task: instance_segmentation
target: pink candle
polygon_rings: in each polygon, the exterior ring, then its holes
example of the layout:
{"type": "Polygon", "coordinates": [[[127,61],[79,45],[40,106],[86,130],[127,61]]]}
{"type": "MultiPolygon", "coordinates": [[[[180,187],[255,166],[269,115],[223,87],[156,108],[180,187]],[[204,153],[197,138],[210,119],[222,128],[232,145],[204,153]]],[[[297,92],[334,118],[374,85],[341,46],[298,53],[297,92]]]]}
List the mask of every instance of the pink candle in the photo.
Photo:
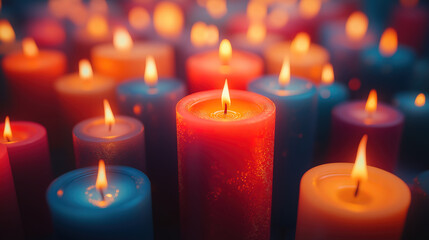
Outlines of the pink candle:
{"type": "Polygon", "coordinates": [[[24,230],[26,237],[32,237],[43,236],[50,233],[50,222],[49,211],[46,203],[45,196],[46,190],[52,179],[51,165],[46,131],[44,127],[36,123],[31,122],[17,121],[9,123],[9,118],[7,117],[5,123],[0,125],[0,129],[4,129],[2,138],[0,138],[0,143],[6,146],[8,151],[11,168],[15,184],[17,197],[21,214],[24,230]]]}

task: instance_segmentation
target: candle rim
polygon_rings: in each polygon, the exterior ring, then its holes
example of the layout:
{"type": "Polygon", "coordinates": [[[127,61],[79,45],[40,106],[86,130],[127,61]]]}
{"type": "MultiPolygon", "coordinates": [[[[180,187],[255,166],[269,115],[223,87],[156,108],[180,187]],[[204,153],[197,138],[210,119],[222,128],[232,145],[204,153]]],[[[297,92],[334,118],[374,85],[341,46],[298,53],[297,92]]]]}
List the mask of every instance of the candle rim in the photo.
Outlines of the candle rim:
{"type": "Polygon", "coordinates": [[[106,77],[102,75],[95,73],[94,72],[93,77],[87,80],[81,78],[78,73],[72,73],[63,76],[59,78],[55,81],[54,86],[56,89],[69,94],[88,95],[105,91],[112,89],[113,92],[115,88],[115,80],[112,78],[106,77]],[[90,81],[93,83],[89,83],[93,86],[95,85],[94,82],[103,83],[96,88],[92,87],[91,89],[85,89],[85,91],[81,91],[86,83],[85,81],[90,81]],[[73,82],[78,81],[82,82],[78,84],[79,88],[71,87],[69,86],[69,82],[73,82]]]}
{"type": "MultiPolygon", "coordinates": [[[[160,56],[166,53],[174,52],[174,49],[172,45],[165,43],[153,41],[137,41],[133,43],[132,51],[121,52],[116,50],[113,43],[106,43],[95,46],[91,51],[91,57],[92,61],[96,66],[94,58],[98,58],[127,59],[134,60],[138,59],[143,61],[143,63],[145,62],[147,55],[152,55],[156,59],[160,56]]],[[[141,68],[144,70],[144,63],[141,68]]],[[[160,74],[160,72],[157,73],[160,74]]]]}
{"type": "Polygon", "coordinates": [[[261,89],[261,84],[265,82],[272,83],[280,87],[277,89],[270,89],[267,87],[262,88],[264,91],[264,93],[268,93],[270,94],[269,98],[273,97],[278,98],[284,99],[301,95],[310,96],[316,94],[317,89],[315,84],[307,79],[291,75],[290,83],[283,88],[287,89],[289,85],[290,87],[295,83],[301,83],[309,86],[308,87],[298,91],[296,93],[288,95],[279,95],[274,91],[282,90],[280,85],[278,83],[278,75],[274,74],[270,74],[259,77],[252,81],[248,85],[248,89],[254,92],[258,93],[257,89],[261,89]]]}
{"type": "MultiPolygon", "coordinates": [[[[137,78],[133,78],[125,81],[119,84],[116,89],[117,93],[121,96],[122,95],[141,96],[141,92],[136,89],[137,88],[144,87],[144,90],[152,91],[154,89],[158,91],[153,91],[153,94],[150,94],[150,96],[157,96],[161,97],[165,95],[173,92],[185,90],[185,86],[182,81],[177,78],[171,77],[160,77],[155,88],[152,88],[147,85],[142,77],[137,78]],[[165,86],[172,87],[165,90],[165,86]],[[128,89],[131,89],[131,95],[128,89]]],[[[147,93],[149,92],[144,92],[147,93]]]]}
{"type": "MultiPolygon", "coordinates": [[[[25,121],[11,121],[11,125],[13,133],[17,131],[13,129],[17,127],[18,127],[22,128],[27,131],[30,129],[32,134],[28,134],[28,137],[25,138],[18,141],[14,141],[9,143],[3,143],[8,147],[19,147],[36,142],[44,138],[47,134],[47,132],[44,126],[40,124],[35,122],[25,121]]],[[[4,123],[0,123],[0,129],[4,129],[4,123]]]]}
{"type": "Polygon", "coordinates": [[[302,55],[292,54],[290,47],[292,41],[280,41],[266,48],[264,52],[265,59],[269,58],[270,59],[275,59],[279,61],[279,62],[283,62],[284,56],[286,55],[290,56],[291,66],[307,66],[308,63],[300,63],[303,61],[296,61],[296,59],[310,59],[310,64],[321,63],[328,63],[329,61],[330,55],[327,49],[321,45],[311,42],[307,53],[302,55]],[[314,56],[308,56],[313,55],[308,53],[317,51],[321,57],[314,58],[314,56]]]}

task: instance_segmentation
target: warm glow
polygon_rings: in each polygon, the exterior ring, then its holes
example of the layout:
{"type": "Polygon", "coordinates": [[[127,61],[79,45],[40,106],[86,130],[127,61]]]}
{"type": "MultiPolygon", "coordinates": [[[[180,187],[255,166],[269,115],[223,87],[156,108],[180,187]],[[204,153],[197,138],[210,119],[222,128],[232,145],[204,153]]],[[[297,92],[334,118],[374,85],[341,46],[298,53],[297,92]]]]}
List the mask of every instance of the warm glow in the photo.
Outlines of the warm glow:
{"type": "Polygon", "coordinates": [[[267,19],[267,23],[271,26],[272,26],[276,28],[280,28],[286,25],[289,19],[289,17],[288,13],[284,10],[280,8],[275,8],[269,13],[267,19]]]}
{"type": "Polygon", "coordinates": [[[91,79],[93,76],[93,71],[90,63],[89,60],[85,59],[83,59],[79,61],[79,74],[80,78],[87,80],[87,79],[91,79]]]}
{"type": "Polygon", "coordinates": [[[130,24],[133,28],[141,30],[142,29],[144,29],[149,26],[150,22],[150,17],[149,13],[145,8],[141,7],[133,7],[135,8],[131,9],[128,15],[128,19],[130,24]]]}
{"type": "Polygon", "coordinates": [[[396,51],[398,46],[398,40],[396,31],[392,28],[387,28],[383,33],[380,40],[379,48],[380,52],[383,56],[388,57],[392,56],[396,51]]]}
{"type": "Polygon", "coordinates": [[[109,128],[115,124],[115,118],[112,111],[109,103],[108,100],[104,99],[103,101],[104,107],[105,121],[105,125],[109,126],[109,128]]]}
{"type": "Polygon", "coordinates": [[[334,73],[332,64],[326,64],[323,66],[322,73],[322,78],[321,76],[322,83],[327,84],[332,84],[334,81],[334,73]]]}
{"type": "Polygon", "coordinates": [[[351,177],[353,180],[362,181],[366,181],[368,177],[366,159],[366,148],[368,136],[365,134],[360,141],[358,149],[355,163],[352,170],[351,177]]]}
{"type": "Polygon", "coordinates": [[[29,57],[33,57],[38,55],[38,48],[34,40],[35,39],[29,38],[24,38],[22,41],[22,46],[24,54],[24,55],[29,57]]]}
{"type": "Polygon", "coordinates": [[[425,105],[425,95],[422,93],[418,94],[418,95],[415,100],[415,104],[417,107],[421,107],[425,105]]]}
{"type": "Polygon", "coordinates": [[[377,93],[374,89],[370,91],[365,107],[365,111],[368,113],[374,113],[377,109],[377,93]]]}
{"type": "Polygon", "coordinates": [[[206,44],[209,46],[215,46],[219,41],[219,31],[217,27],[218,26],[212,25],[208,25],[206,29],[206,44]]]}
{"type": "Polygon", "coordinates": [[[264,41],[264,40],[266,36],[266,28],[263,22],[256,22],[250,24],[247,33],[247,38],[250,43],[254,44],[258,44],[264,41]]]}
{"type": "Polygon", "coordinates": [[[93,15],[88,21],[86,27],[87,32],[91,35],[95,37],[101,37],[105,36],[108,32],[108,24],[106,18],[101,15],[93,15]]]}
{"type": "Polygon", "coordinates": [[[350,15],[346,23],[346,33],[349,39],[356,41],[362,39],[366,33],[367,32],[368,24],[368,20],[367,16],[363,13],[359,11],[356,11],[350,15]]]}
{"type": "Polygon", "coordinates": [[[9,21],[5,20],[0,20],[0,41],[7,43],[14,42],[15,40],[15,33],[9,21]]]}
{"type": "Polygon", "coordinates": [[[192,42],[193,46],[200,47],[205,45],[206,41],[206,35],[207,27],[205,23],[201,22],[198,22],[194,23],[191,29],[190,36],[191,44],[192,42]]]}
{"type": "Polygon", "coordinates": [[[267,14],[267,7],[265,2],[257,0],[250,0],[247,6],[247,16],[250,21],[263,21],[267,14]]]}
{"type": "Polygon", "coordinates": [[[322,1],[320,0],[301,0],[299,4],[299,11],[302,17],[307,18],[307,19],[315,17],[319,12],[322,4],[322,1]]]}
{"type": "Polygon", "coordinates": [[[221,41],[219,48],[219,57],[222,63],[222,65],[229,65],[229,62],[232,56],[232,49],[230,41],[227,39],[225,39],[221,41]]]}
{"type": "Polygon", "coordinates": [[[160,36],[169,38],[176,37],[181,34],[184,24],[184,17],[183,12],[180,7],[176,4],[172,2],[160,2],[155,8],[153,14],[153,21],[154,27],[157,32],[160,36]]]}
{"type": "Polygon", "coordinates": [[[285,86],[289,84],[290,82],[290,62],[288,57],[285,57],[283,61],[282,67],[279,76],[278,81],[281,86],[285,86]]]}
{"type": "Polygon", "coordinates": [[[414,7],[418,4],[419,0],[400,0],[401,5],[405,7],[414,7]]]}
{"type": "Polygon", "coordinates": [[[227,12],[227,5],[226,0],[207,0],[205,4],[207,11],[211,17],[218,19],[219,18],[223,17],[227,12]]]}
{"type": "Polygon", "coordinates": [[[103,160],[99,160],[99,165],[97,177],[96,182],[96,189],[99,190],[103,191],[103,190],[107,189],[108,185],[107,179],[106,177],[106,173],[105,164],[103,160]]]}
{"type": "Polygon", "coordinates": [[[291,44],[291,51],[298,54],[305,54],[308,52],[311,42],[310,37],[307,33],[301,32],[296,35],[291,44]]]}
{"type": "Polygon", "coordinates": [[[158,75],[156,65],[153,56],[147,56],[146,59],[146,64],[144,76],[144,80],[145,82],[148,86],[152,87],[156,86],[158,79],[158,75]]]}
{"type": "Polygon", "coordinates": [[[133,44],[133,41],[130,35],[126,29],[124,28],[119,28],[115,31],[114,36],[113,43],[116,49],[117,49],[121,51],[128,51],[132,48],[133,44]]]}
{"type": "Polygon", "coordinates": [[[12,131],[11,129],[9,116],[8,115],[5,119],[4,129],[3,133],[3,137],[6,141],[10,141],[12,138],[12,131]]]}
{"type": "Polygon", "coordinates": [[[229,89],[227,81],[227,79],[226,78],[225,82],[221,97],[221,101],[223,109],[226,105],[229,108],[231,104],[231,101],[229,93],[229,89]]]}

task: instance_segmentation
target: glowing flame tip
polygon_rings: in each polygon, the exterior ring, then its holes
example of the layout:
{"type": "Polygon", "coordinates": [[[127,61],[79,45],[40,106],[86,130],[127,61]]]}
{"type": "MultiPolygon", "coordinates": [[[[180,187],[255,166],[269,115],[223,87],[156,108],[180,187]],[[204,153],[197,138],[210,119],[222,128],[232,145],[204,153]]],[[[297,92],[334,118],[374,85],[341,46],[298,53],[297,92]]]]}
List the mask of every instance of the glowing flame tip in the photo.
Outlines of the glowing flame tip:
{"type": "Polygon", "coordinates": [[[225,81],[225,82],[221,97],[222,108],[223,106],[224,108],[226,104],[227,107],[230,107],[231,103],[231,101],[230,97],[228,83],[226,78],[225,81]]]}
{"type": "Polygon", "coordinates": [[[418,94],[415,100],[415,104],[417,107],[421,107],[425,105],[425,102],[426,98],[424,94],[423,93],[419,93],[421,94],[418,94]]]}
{"type": "Polygon", "coordinates": [[[10,141],[12,138],[12,131],[11,129],[9,116],[6,116],[5,120],[3,136],[5,140],[10,141]]]}
{"type": "Polygon", "coordinates": [[[365,111],[370,114],[375,112],[377,109],[377,93],[374,89],[370,91],[365,107],[365,111]]]}
{"type": "Polygon", "coordinates": [[[35,39],[29,38],[24,38],[22,41],[22,46],[24,54],[25,55],[29,57],[32,57],[37,56],[39,51],[37,46],[34,40],[35,39]]]}
{"type": "Polygon", "coordinates": [[[290,82],[290,62],[288,57],[286,56],[283,61],[282,67],[279,76],[278,81],[281,86],[285,86],[289,84],[290,82]]]}
{"type": "Polygon", "coordinates": [[[146,64],[144,76],[144,80],[146,84],[152,87],[156,85],[158,80],[158,76],[156,64],[154,59],[153,56],[147,56],[146,60],[146,64]]]}
{"type": "Polygon", "coordinates": [[[109,103],[107,99],[104,99],[103,101],[105,117],[105,125],[109,126],[109,128],[113,125],[115,124],[115,118],[112,111],[109,103]]]}
{"type": "Polygon", "coordinates": [[[103,160],[99,160],[99,164],[97,177],[96,182],[96,189],[99,190],[105,190],[108,186],[108,184],[106,176],[105,162],[103,160]]]}
{"type": "Polygon", "coordinates": [[[366,149],[368,136],[365,134],[360,141],[358,149],[355,163],[352,170],[351,177],[354,180],[362,181],[366,181],[368,177],[366,159],[366,149]]]}
{"type": "Polygon", "coordinates": [[[79,76],[83,79],[87,80],[92,78],[93,76],[93,71],[90,63],[89,60],[85,59],[83,59],[79,61],[79,76]]]}

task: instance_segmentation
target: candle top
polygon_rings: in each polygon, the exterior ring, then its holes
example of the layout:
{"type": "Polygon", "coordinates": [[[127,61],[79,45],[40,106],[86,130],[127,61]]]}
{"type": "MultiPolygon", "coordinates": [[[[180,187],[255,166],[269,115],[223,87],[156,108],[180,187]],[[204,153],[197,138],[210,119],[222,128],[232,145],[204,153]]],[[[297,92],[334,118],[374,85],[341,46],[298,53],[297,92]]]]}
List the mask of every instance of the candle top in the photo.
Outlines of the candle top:
{"type": "Polygon", "coordinates": [[[120,84],[117,88],[117,92],[121,95],[129,95],[136,96],[141,95],[147,97],[159,97],[170,93],[178,90],[179,89],[184,89],[184,84],[177,79],[169,78],[161,78],[153,88],[145,83],[144,79],[134,79],[120,84]]]}
{"type": "Polygon", "coordinates": [[[96,74],[91,77],[87,79],[84,79],[77,74],[70,74],[63,77],[59,79],[55,82],[55,88],[60,91],[70,94],[91,94],[99,92],[103,92],[115,87],[115,82],[113,79],[109,78],[96,74]]]}
{"type": "Polygon", "coordinates": [[[275,59],[280,62],[282,62],[285,56],[289,56],[291,63],[291,65],[296,66],[304,66],[311,65],[328,62],[329,58],[329,54],[326,49],[319,45],[312,43],[310,44],[308,49],[306,53],[300,54],[291,51],[291,42],[280,42],[273,45],[266,49],[265,53],[266,59],[268,55],[270,58],[275,59]]]}
{"type": "Polygon", "coordinates": [[[300,95],[300,96],[309,94],[310,95],[314,94],[316,90],[315,86],[310,82],[306,80],[291,76],[289,84],[283,86],[279,84],[279,75],[268,75],[255,80],[249,84],[249,89],[256,92],[262,91],[271,95],[281,98],[286,98],[300,95]]]}
{"type": "Polygon", "coordinates": [[[17,72],[26,72],[35,71],[41,69],[61,69],[65,68],[66,58],[64,54],[58,51],[52,50],[39,50],[38,55],[30,57],[25,55],[22,51],[14,52],[6,56],[3,61],[3,66],[10,71],[17,72]]]}
{"type": "Polygon", "coordinates": [[[325,31],[325,32],[329,34],[330,41],[332,41],[332,47],[349,48],[355,50],[360,50],[364,48],[372,45],[375,44],[376,40],[375,36],[372,31],[369,31],[360,39],[353,40],[348,37],[345,30],[344,25],[343,23],[331,23],[324,27],[325,31]]]}
{"type": "MultiPolygon", "coordinates": [[[[173,51],[172,46],[164,43],[156,42],[134,42],[132,47],[132,51],[123,51],[116,49],[112,43],[108,43],[100,45],[94,47],[92,51],[92,55],[103,56],[108,58],[121,59],[145,59],[147,55],[152,55],[156,58],[158,56],[169,55],[169,53],[173,51]]],[[[144,68],[144,66],[141,67],[144,68]]]]}
{"type": "MultiPolygon", "coordinates": [[[[6,147],[16,147],[21,146],[37,141],[42,138],[46,136],[46,129],[41,125],[37,123],[24,121],[10,121],[11,136],[7,138],[3,137],[5,136],[0,137],[0,143],[8,146],[6,147]]],[[[2,135],[5,128],[5,123],[1,123],[0,127],[2,135]]]]}

